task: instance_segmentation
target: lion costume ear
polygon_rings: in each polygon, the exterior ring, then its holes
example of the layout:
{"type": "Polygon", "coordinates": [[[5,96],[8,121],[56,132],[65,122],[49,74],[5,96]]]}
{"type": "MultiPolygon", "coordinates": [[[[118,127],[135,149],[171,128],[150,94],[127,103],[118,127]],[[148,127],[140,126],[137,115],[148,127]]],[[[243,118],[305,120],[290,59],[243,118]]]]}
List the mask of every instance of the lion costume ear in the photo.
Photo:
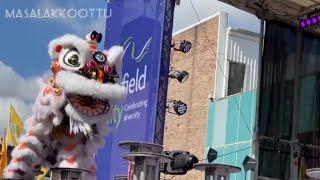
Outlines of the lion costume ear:
{"type": "Polygon", "coordinates": [[[89,46],[86,40],[80,38],[74,35],[68,34],[67,34],[55,39],[54,39],[49,43],[48,52],[52,60],[58,58],[60,53],[63,48],[70,46],[77,48],[83,59],[87,59],[88,54],[90,49],[89,50],[89,46]]]}
{"type": "Polygon", "coordinates": [[[118,74],[121,75],[122,71],[122,59],[124,50],[123,47],[119,46],[113,46],[108,50],[103,52],[107,57],[107,63],[116,67],[118,74]]]}
{"type": "Polygon", "coordinates": [[[60,53],[63,48],[64,47],[60,44],[55,43],[50,45],[49,46],[49,54],[52,59],[54,59],[58,58],[60,53]]]}

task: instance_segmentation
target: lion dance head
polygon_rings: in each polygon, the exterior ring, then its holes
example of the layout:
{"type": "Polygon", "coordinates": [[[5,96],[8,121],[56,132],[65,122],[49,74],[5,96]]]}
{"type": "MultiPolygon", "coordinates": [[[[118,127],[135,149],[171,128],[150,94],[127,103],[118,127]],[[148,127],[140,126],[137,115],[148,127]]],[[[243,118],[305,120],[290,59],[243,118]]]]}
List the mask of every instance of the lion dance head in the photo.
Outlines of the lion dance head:
{"type": "Polygon", "coordinates": [[[26,134],[19,138],[19,143],[12,152],[12,159],[6,169],[4,174],[6,178],[23,179],[31,179],[34,175],[34,170],[39,166],[54,167],[79,168],[92,172],[86,179],[95,179],[96,166],[94,160],[94,155],[97,151],[104,143],[104,137],[107,132],[107,122],[111,120],[113,115],[113,107],[116,101],[123,99],[126,93],[125,87],[121,82],[121,60],[123,52],[123,48],[119,46],[113,46],[108,51],[98,51],[97,44],[101,41],[102,35],[94,30],[83,39],[71,34],[65,35],[53,40],[49,44],[49,54],[52,60],[51,66],[52,76],[43,86],[34,104],[33,114],[25,123],[26,134]]]}
{"type": "MultiPolygon", "coordinates": [[[[49,53],[52,59],[52,64],[51,69],[53,73],[52,81],[53,79],[57,88],[61,88],[66,98],[66,104],[65,111],[70,118],[75,124],[82,123],[92,124],[102,119],[107,119],[115,101],[123,98],[125,94],[125,87],[120,84],[121,79],[119,73],[121,69],[121,59],[123,51],[123,48],[119,46],[115,46],[107,51],[97,51],[97,43],[101,42],[102,35],[94,31],[86,36],[86,41],[73,35],[65,35],[50,42],[49,47],[49,53]]],[[[54,121],[55,124],[59,124],[61,119],[54,121]]],[[[74,131],[80,130],[75,125],[74,131]]]]}

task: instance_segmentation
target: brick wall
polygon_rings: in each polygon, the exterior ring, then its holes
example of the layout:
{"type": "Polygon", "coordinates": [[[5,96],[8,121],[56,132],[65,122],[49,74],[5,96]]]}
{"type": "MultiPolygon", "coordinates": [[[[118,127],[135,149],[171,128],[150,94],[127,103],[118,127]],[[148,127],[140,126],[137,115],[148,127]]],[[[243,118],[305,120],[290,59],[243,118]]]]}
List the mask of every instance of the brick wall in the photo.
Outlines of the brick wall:
{"type": "MultiPolygon", "coordinates": [[[[216,62],[215,56],[218,28],[219,16],[215,16],[200,25],[195,26],[174,36],[173,39],[178,40],[188,40],[193,44],[192,49],[189,53],[185,54],[176,51],[172,51],[173,54],[171,62],[172,67],[177,70],[184,70],[190,73],[189,79],[184,83],[180,83],[174,79],[169,79],[168,94],[168,99],[182,100],[184,102],[188,105],[188,110],[186,114],[179,116],[167,113],[166,118],[164,138],[164,148],[167,150],[186,150],[195,155],[201,160],[205,158],[204,155],[206,134],[207,122],[207,112],[209,100],[208,98],[209,94],[213,94],[214,89],[216,62]],[[202,27],[204,28],[210,41],[208,41],[202,27]],[[214,50],[214,53],[212,49],[208,43],[211,43],[214,50]]],[[[199,171],[193,170],[188,172],[188,174],[183,176],[175,176],[172,180],[201,180],[203,176],[199,171]]],[[[170,175],[165,177],[170,179],[170,175]]]]}

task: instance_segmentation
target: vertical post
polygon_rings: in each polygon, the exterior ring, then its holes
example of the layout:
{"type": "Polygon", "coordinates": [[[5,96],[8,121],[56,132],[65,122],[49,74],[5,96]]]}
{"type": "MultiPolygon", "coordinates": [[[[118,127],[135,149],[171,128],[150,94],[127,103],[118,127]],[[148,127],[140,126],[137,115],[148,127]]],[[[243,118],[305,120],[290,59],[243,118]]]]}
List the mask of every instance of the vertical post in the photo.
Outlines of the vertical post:
{"type": "Polygon", "coordinates": [[[160,74],[158,90],[157,105],[156,123],[154,129],[154,143],[159,144],[163,144],[164,125],[165,121],[166,105],[167,94],[168,82],[168,78],[170,61],[171,45],[172,36],[173,22],[175,2],[174,0],[166,0],[165,5],[164,23],[163,26],[164,26],[163,31],[161,59],[160,74]]]}
{"type": "Polygon", "coordinates": [[[302,40],[301,33],[300,29],[297,29],[296,42],[296,48],[295,69],[294,90],[294,101],[293,112],[292,133],[291,141],[290,162],[290,179],[293,180],[297,180],[298,178],[298,155],[300,151],[299,144],[297,139],[297,135],[299,116],[299,100],[300,80],[300,72],[301,52],[301,47],[302,40]]]}
{"type": "MultiPolygon", "coordinates": [[[[258,71],[258,75],[256,93],[256,112],[255,131],[254,135],[255,134],[253,142],[254,144],[254,149],[255,159],[259,160],[259,144],[260,140],[259,135],[259,121],[260,105],[259,107],[260,100],[260,96],[262,77],[262,66],[263,56],[264,44],[265,26],[265,22],[263,18],[263,16],[260,21],[260,29],[259,48],[259,52],[258,71]]],[[[257,161],[257,166],[255,170],[256,171],[253,171],[252,179],[258,179],[258,170],[259,166],[258,162],[260,161],[257,161]]]]}

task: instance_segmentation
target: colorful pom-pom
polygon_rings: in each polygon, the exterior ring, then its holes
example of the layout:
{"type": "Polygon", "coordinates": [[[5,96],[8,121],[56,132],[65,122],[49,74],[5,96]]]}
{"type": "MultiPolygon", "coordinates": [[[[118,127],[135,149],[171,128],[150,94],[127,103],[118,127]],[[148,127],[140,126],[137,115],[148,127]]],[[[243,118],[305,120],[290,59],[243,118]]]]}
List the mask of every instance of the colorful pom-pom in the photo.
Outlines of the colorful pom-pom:
{"type": "Polygon", "coordinates": [[[107,65],[104,67],[104,71],[108,74],[111,74],[113,70],[113,68],[111,66],[107,65]]]}

